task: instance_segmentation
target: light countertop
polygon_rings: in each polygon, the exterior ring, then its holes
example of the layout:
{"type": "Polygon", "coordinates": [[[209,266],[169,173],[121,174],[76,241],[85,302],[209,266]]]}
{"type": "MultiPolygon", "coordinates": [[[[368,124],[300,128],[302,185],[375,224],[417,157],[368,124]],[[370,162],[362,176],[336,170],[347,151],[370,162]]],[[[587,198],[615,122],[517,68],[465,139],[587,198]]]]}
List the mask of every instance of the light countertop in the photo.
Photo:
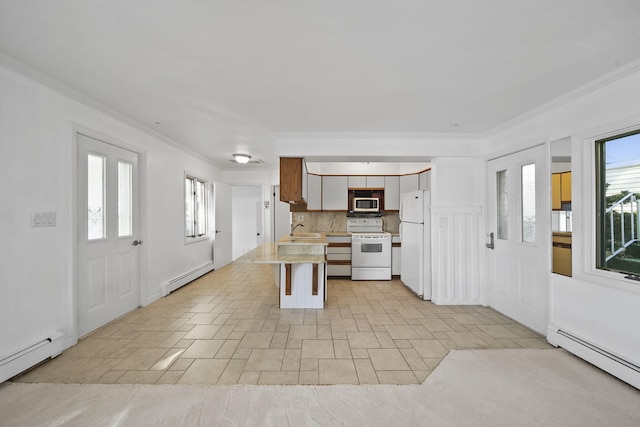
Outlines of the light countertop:
{"type": "Polygon", "coordinates": [[[296,264],[299,263],[322,263],[326,262],[324,254],[279,254],[277,250],[277,243],[266,243],[236,259],[236,262],[251,263],[273,264],[286,263],[296,264]]]}

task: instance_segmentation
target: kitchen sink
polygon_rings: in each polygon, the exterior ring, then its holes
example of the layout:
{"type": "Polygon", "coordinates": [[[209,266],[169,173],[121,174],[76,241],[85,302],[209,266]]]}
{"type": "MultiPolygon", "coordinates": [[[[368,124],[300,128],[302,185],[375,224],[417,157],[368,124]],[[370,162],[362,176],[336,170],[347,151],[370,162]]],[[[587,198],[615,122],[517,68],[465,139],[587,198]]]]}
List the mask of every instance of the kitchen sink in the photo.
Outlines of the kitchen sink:
{"type": "Polygon", "coordinates": [[[314,239],[319,239],[323,237],[323,235],[319,233],[309,232],[306,233],[296,233],[292,235],[286,236],[291,240],[314,239]]]}

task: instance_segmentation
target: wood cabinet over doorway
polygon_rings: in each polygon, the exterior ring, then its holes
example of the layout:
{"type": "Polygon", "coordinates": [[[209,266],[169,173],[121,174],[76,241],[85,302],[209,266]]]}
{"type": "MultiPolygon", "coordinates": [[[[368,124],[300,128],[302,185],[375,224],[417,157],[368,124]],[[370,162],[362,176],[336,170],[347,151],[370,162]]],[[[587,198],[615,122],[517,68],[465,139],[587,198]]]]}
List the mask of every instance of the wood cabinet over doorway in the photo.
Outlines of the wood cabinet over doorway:
{"type": "Polygon", "coordinates": [[[303,196],[303,184],[302,180],[303,174],[303,158],[284,158],[280,158],[280,201],[290,203],[304,203],[303,196]]]}

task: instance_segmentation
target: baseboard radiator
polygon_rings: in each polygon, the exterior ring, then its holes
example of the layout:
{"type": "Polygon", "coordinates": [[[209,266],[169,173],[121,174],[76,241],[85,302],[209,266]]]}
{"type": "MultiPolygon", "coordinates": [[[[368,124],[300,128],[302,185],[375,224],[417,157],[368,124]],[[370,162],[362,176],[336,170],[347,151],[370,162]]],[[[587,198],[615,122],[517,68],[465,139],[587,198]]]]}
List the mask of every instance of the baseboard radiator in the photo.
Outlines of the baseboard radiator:
{"type": "Polygon", "coordinates": [[[633,386],[640,389],[640,365],[628,360],[586,340],[568,331],[562,329],[554,325],[549,325],[547,337],[550,344],[563,348],[590,363],[633,386]]]}
{"type": "Polygon", "coordinates": [[[196,279],[209,272],[213,270],[213,262],[211,261],[205,264],[194,269],[184,274],[170,280],[164,284],[163,289],[163,296],[165,296],[172,292],[196,279]]]}
{"type": "Polygon", "coordinates": [[[38,341],[14,353],[0,359],[0,382],[3,382],[30,368],[46,359],[55,357],[61,353],[63,349],[63,334],[57,331],[51,334],[46,338],[38,341]]]}

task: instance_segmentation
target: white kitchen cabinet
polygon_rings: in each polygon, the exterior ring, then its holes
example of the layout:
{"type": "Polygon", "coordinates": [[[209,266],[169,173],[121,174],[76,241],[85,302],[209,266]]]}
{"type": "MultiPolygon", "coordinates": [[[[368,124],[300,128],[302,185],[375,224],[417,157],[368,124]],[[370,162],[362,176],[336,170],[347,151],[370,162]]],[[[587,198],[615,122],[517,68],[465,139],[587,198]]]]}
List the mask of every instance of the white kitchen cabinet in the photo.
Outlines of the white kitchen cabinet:
{"type": "Polygon", "coordinates": [[[384,188],[385,184],[385,177],[383,176],[367,176],[366,179],[366,188],[384,188]]]}
{"type": "Polygon", "coordinates": [[[348,179],[348,187],[351,188],[367,188],[366,180],[366,176],[349,176],[348,179]]]}
{"type": "Polygon", "coordinates": [[[392,236],[392,256],[391,275],[401,275],[401,243],[400,236],[392,236]]]}
{"type": "Polygon", "coordinates": [[[431,171],[429,170],[419,174],[419,190],[430,190],[431,188],[431,184],[430,180],[431,176],[431,171]]]}
{"type": "Polygon", "coordinates": [[[351,236],[325,236],[329,244],[327,248],[327,276],[351,276],[351,236]]]}
{"type": "Polygon", "coordinates": [[[384,188],[385,176],[348,176],[348,188],[359,188],[375,189],[384,188]]]}
{"type": "Polygon", "coordinates": [[[322,176],[311,174],[307,174],[307,198],[305,199],[307,202],[307,209],[310,210],[318,210],[318,211],[322,209],[322,176]]]}
{"type": "Polygon", "coordinates": [[[399,210],[400,202],[400,176],[385,176],[384,179],[384,187],[385,191],[384,198],[385,205],[384,208],[386,210],[399,210]]]}
{"type": "Polygon", "coordinates": [[[337,210],[348,210],[348,176],[322,176],[322,209],[326,211],[337,210]]]}
{"type": "Polygon", "coordinates": [[[419,174],[412,174],[410,175],[404,175],[400,176],[400,194],[414,191],[419,190],[419,174]]]}

